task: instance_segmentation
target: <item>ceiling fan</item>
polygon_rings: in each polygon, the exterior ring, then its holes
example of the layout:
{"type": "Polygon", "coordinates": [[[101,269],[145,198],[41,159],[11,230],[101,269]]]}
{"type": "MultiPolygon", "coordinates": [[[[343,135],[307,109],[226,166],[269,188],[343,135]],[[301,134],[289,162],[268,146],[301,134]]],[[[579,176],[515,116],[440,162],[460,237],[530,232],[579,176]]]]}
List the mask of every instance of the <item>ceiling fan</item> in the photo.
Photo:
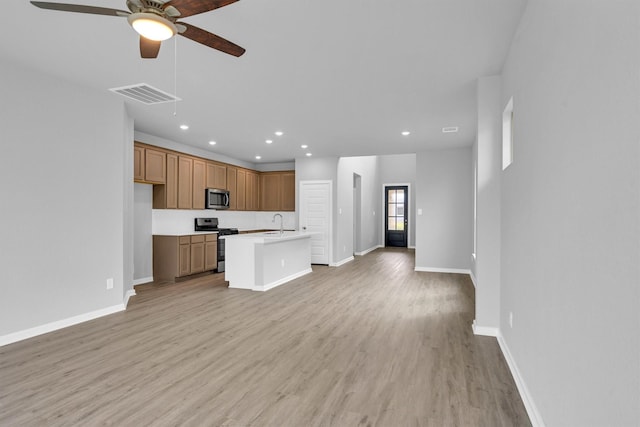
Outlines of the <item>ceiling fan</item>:
{"type": "Polygon", "coordinates": [[[177,19],[191,16],[213,10],[233,3],[239,0],[125,0],[129,11],[83,5],[30,1],[35,6],[45,9],[121,17],[127,17],[128,22],[140,35],[140,52],[142,58],[156,58],[158,54],[162,41],[170,38],[177,34],[212,48],[237,57],[241,56],[245,51],[245,49],[219,36],[184,22],[178,22],[177,19]]]}

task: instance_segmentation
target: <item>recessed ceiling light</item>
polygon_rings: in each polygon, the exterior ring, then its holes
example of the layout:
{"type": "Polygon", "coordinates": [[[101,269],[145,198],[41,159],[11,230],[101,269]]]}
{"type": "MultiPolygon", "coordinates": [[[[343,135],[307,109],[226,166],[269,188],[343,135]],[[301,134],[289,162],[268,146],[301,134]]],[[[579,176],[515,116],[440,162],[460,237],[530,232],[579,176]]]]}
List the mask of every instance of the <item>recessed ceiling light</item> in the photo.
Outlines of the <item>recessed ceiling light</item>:
{"type": "Polygon", "coordinates": [[[453,133],[458,132],[458,127],[456,126],[452,126],[454,127],[443,127],[442,130],[443,133],[453,133]]]}
{"type": "Polygon", "coordinates": [[[301,148],[304,149],[308,148],[308,145],[301,145],[301,148]]]}
{"type": "Polygon", "coordinates": [[[282,136],[283,134],[283,132],[281,131],[276,131],[275,134],[277,136],[282,136]]]}
{"type": "Polygon", "coordinates": [[[189,126],[184,124],[182,125],[180,125],[180,129],[185,130],[189,129],[189,126]]]}
{"type": "Polygon", "coordinates": [[[258,155],[254,157],[256,158],[254,159],[260,160],[261,158],[262,157],[258,155]]]}
{"type": "Polygon", "coordinates": [[[216,145],[216,141],[209,141],[209,144],[212,145],[216,145]]]}
{"type": "Polygon", "coordinates": [[[267,139],[265,142],[268,144],[272,144],[273,142],[273,140],[267,139]]]}
{"type": "Polygon", "coordinates": [[[410,133],[409,131],[403,131],[402,134],[403,136],[407,136],[411,134],[410,133]]]}
{"type": "Polygon", "coordinates": [[[307,158],[308,157],[312,156],[312,153],[306,153],[307,158]]]}

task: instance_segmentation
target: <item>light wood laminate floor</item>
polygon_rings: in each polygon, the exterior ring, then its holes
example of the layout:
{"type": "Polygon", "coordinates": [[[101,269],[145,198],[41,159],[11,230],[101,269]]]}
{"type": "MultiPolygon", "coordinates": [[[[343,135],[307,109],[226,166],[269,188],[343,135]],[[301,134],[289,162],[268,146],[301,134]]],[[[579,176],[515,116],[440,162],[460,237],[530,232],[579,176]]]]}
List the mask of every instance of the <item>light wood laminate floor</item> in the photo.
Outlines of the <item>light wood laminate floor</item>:
{"type": "Polygon", "coordinates": [[[522,426],[531,425],[495,338],[473,336],[471,328],[474,310],[474,288],[467,275],[414,272],[414,252],[400,249],[380,249],[338,268],[314,266],[313,273],[264,293],[227,289],[220,273],[176,284],[139,286],[126,311],[0,348],[0,426],[91,426],[95,425],[140,426],[522,426]]]}

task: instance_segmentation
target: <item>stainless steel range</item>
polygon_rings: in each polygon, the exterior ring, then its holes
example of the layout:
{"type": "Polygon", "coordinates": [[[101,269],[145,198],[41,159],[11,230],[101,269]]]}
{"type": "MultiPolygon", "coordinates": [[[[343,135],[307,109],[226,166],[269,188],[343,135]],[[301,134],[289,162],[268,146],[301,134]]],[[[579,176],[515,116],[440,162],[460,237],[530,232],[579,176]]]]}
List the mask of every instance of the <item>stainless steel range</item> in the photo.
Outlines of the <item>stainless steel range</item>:
{"type": "Polygon", "coordinates": [[[218,228],[218,218],[195,218],[195,231],[205,231],[218,232],[217,247],[217,272],[225,272],[225,240],[220,238],[221,236],[238,234],[238,228],[218,228]]]}

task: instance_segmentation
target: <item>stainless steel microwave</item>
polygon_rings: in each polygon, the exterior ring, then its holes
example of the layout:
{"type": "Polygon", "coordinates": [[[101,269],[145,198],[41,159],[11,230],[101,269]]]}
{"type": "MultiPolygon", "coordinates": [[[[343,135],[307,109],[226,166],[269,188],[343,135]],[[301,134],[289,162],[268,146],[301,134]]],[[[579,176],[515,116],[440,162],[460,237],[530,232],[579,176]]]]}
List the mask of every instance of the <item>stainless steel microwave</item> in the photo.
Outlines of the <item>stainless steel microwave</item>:
{"type": "Polygon", "coordinates": [[[205,209],[229,209],[230,196],[228,190],[220,189],[207,188],[205,191],[205,209]]]}

